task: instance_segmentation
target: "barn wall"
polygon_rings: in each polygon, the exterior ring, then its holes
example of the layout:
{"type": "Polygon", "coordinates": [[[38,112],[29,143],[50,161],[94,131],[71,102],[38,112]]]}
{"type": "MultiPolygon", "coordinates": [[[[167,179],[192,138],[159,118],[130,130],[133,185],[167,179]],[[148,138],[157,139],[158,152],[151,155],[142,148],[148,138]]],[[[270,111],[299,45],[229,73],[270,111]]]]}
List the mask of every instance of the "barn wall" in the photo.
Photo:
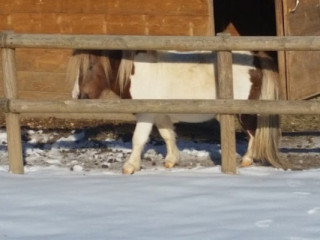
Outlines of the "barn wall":
{"type": "MultiPolygon", "coordinates": [[[[212,34],[213,29],[210,14],[209,0],[132,0],[128,1],[122,0],[19,0],[0,0],[0,31],[7,30],[12,30],[18,33],[53,33],[76,34],[122,34],[131,35],[135,34],[144,35],[205,35],[212,34]]],[[[17,49],[18,88],[20,98],[29,99],[69,99],[72,86],[67,86],[64,80],[66,67],[71,50],[37,49],[17,49]]],[[[0,78],[0,95],[3,96],[2,83],[2,72],[0,78]]]]}
{"type": "MultiPolygon", "coordinates": [[[[288,99],[292,100],[309,98],[320,94],[320,51],[288,51],[285,53],[287,84],[287,89],[288,99]]],[[[284,31],[286,36],[320,36],[320,30],[319,23],[320,21],[320,4],[319,0],[300,1],[295,11],[291,11],[297,2],[294,0],[288,0],[283,2],[284,4],[284,31]]]]}

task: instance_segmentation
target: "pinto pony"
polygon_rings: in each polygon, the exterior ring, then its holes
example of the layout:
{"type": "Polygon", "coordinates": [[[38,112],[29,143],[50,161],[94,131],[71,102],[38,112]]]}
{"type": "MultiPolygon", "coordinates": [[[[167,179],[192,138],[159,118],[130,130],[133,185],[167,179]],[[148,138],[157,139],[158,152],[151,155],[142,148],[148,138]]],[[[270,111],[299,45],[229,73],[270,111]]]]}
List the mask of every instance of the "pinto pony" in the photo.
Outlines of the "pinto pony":
{"type": "MultiPolygon", "coordinates": [[[[217,99],[217,72],[216,65],[217,57],[216,53],[206,51],[198,52],[152,51],[106,51],[76,50],[71,57],[68,68],[67,80],[75,83],[72,94],[74,99],[89,99],[114,97],[131,99],[217,99]]],[[[264,53],[240,52],[233,52],[233,89],[235,99],[261,99],[272,100],[279,99],[278,78],[276,66],[272,59],[264,53]]],[[[137,121],[132,141],[133,147],[131,155],[123,167],[123,173],[131,174],[140,169],[141,155],[153,126],[155,124],[166,144],[167,152],[164,163],[165,167],[171,168],[179,162],[179,151],[176,145],[176,138],[173,123],[180,121],[187,122],[203,122],[215,118],[215,114],[160,114],[140,113],[136,115],[137,121]]],[[[242,126],[249,138],[248,149],[241,162],[241,166],[250,166],[255,160],[272,165],[277,168],[287,168],[284,162],[279,158],[278,149],[280,136],[279,115],[239,115],[239,119],[242,126]]]]}

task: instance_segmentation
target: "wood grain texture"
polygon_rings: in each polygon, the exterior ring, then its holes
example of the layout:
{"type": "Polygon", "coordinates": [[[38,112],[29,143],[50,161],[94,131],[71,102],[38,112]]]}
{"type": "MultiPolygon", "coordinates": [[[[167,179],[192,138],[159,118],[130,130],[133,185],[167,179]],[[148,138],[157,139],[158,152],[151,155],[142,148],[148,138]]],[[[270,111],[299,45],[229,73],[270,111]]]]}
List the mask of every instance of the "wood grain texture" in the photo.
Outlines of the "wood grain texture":
{"type": "Polygon", "coordinates": [[[152,15],[144,14],[112,15],[83,13],[79,14],[35,13],[12,13],[8,16],[0,15],[1,23],[1,29],[11,29],[18,33],[50,33],[83,34],[119,34],[132,35],[136,34],[145,35],[152,35],[153,32],[163,35],[208,35],[211,30],[210,29],[209,17],[206,15],[152,15]],[[190,34],[189,28],[191,28],[196,29],[190,34]],[[148,32],[150,28],[154,30],[148,32]],[[163,26],[163,28],[155,29],[160,27],[163,26]]]}
{"type": "Polygon", "coordinates": [[[19,90],[22,91],[33,91],[52,92],[71,93],[72,89],[66,89],[65,82],[65,74],[63,73],[38,72],[30,72],[20,71],[18,75],[19,79],[19,90]]]}
{"type": "Polygon", "coordinates": [[[108,49],[113,50],[117,49],[130,50],[170,50],[174,49],[180,51],[194,51],[195,49],[199,51],[203,50],[212,51],[253,51],[257,50],[262,51],[319,51],[320,47],[320,36],[311,36],[269,37],[260,36],[236,37],[230,37],[196,36],[192,37],[184,36],[145,36],[115,35],[82,35],[66,34],[62,35],[56,34],[21,34],[13,33],[8,35],[8,39],[3,41],[2,46],[10,48],[38,48],[61,49],[79,48],[80,49],[108,49]]]}
{"type": "MultiPolygon", "coordinates": [[[[22,149],[21,134],[20,123],[20,119],[19,113],[6,113],[6,124],[7,134],[8,150],[9,168],[12,173],[18,174],[22,174],[24,171],[22,149]]],[[[5,70],[3,73],[3,82],[4,94],[7,99],[16,99],[18,96],[17,80],[16,73],[15,50],[13,49],[3,48],[1,54],[2,52],[2,65],[5,70]]]]}
{"type": "MultiPolygon", "coordinates": [[[[280,90],[281,99],[288,99],[287,87],[286,74],[286,65],[285,52],[283,51],[278,51],[277,55],[278,65],[279,78],[280,90]]],[[[285,35],[284,30],[283,9],[283,4],[282,0],[275,0],[275,10],[276,24],[276,28],[277,36],[283,36],[285,35]]]]}
{"type": "MultiPolygon", "coordinates": [[[[25,71],[44,72],[61,73],[65,73],[67,64],[70,56],[71,56],[72,50],[48,49],[29,49],[17,48],[16,51],[16,65],[17,71],[25,71]]],[[[2,59],[0,59],[0,71],[2,71],[2,59]]],[[[0,52],[1,54],[1,49],[0,52]]]]}
{"type": "MultiPolygon", "coordinates": [[[[65,93],[50,91],[51,92],[39,91],[29,91],[21,90],[23,91],[19,91],[19,96],[21,96],[21,99],[42,101],[43,100],[62,100],[71,99],[71,93],[65,93]]],[[[38,114],[41,116],[41,113],[38,114]]]]}
{"type": "MultiPolygon", "coordinates": [[[[219,114],[221,137],[221,162],[222,172],[229,174],[237,174],[236,151],[236,144],[235,133],[236,129],[235,124],[235,116],[228,114],[219,114]]],[[[218,95],[219,99],[233,99],[233,88],[232,65],[232,51],[219,51],[217,57],[218,79],[218,95]]],[[[222,37],[225,36],[229,36],[229,34],[217,34],[222,37]]]]}
{"type": "MultiPolygon", "coordinates": [[[[320,51],[306,51],[298,52],[286,51],[286,65],[287,83],[288,99],[302,99],[314,96],[320,93],[320,70],[319,66],[320,62],[320,51]]],[[[295,5],[295,1],[291,0],[287,1],[283,1],[284,7],[284,23],[285,35],[290,36],[320,36],[320,30],[319,26],[320,18],[320,8],[319,1],[317,0],[300,1],[300,2],[295,12],[289,12],[295,5]]]]}
{"type": "Polygon", "coordinates": [[[12,113],[8,113],[6,114],[5,115],[6,122],[7,140],[8,152],[9,166],[9,170],[11,173],[18,174],[23,174],[24,172],[23,156],[22,151],[21,133],[20,122],[20,114],[12,113]]]}
{"type": "Polygon", "coordinates": [[[207,0],[174,0],[176,1],[168,0],[133,0],[129,1],[117,0],[56,0],[50,0],[2,0],[1,3],[0,14],[7,14],[12,12],[23,13],[29,12],[30,13],[46,13],[50,12],[65,13],[83,13],[106,14],[125,14],[142,13],[166,15],[180,13],[178,14],[198,15],[203,14],[206,10],[207,0]]]}
{"type": "Polygon", "coordinates": [[[1,50],[2,58],[2,69],[6,70],[2,72],[3,76],[3,86],[5,98],[12,99],[18,98],[18,93],[16,69],[15,49],[5,48],[1,50]]]}
{"type": "Polygon", "coordinates": [[[72,50],[48,49],[20,49],[22,48],[16,50],[17,68],[18,71],[40,72],[61,73],[65,73],[67,64],[70,56],[71,56],[72,50]]]}
{"type": "Polygon", "coordinates": [[[44,113],[119,113],[157,113],[202,114],[208,114],[212,113],[221,114],[267,114],[265,115],[274,114],[290,115],[295,114],[305,114],[309,115],[320,114],[320,106],[318,101],[312,101],[294,100],[290,101],[270,100],[261,101],[259,100],[211,100],[123,100],[96,100],[50,100],[44,101],[15,99],[10,101],[9,111],[25,113],[35,113],[39,112],[44,113]]]}
{"type": "Polygon", "coordinates": [[[169,17],[170,22],[158,21],[158,24],[170,24],[173,28],[168,31],[168,27],[163,28],[163,31],[154,31],[163,35],[177,35],[183,32],[184,35],[189,35],[188,29],[190,24],[199,29],[196,34],[207,35],[211,30],[209,24],[212,26],[210,12],[208,11],[210,4],[210,0],[178,0],[174,1],[170,0],[148,0],[143,1],[139,0],[128,1],[110,0],[103,0],[99,1],[91,0],[54,0],[34,0],[18,1],[2,0],[2,7],[0,9],[1,29],[9,29],[23,33],[70,33],[87,34],[91,33],[100,34],[124,34],[123,26],[129,26],[125,30],[125,34],[152,34],[148,30],[149,25],[154,25],[151,21],[158,19],[169,17]],[[180,29],[174,29],[174,25],[180,25],[180,29]],[[119,31],[116,31],[115,25],[118,27],[119,31]],[[181,22],[186,22],[182,26],[181,22]],[[184,28],[184,31],[179,30],[184,28]]]}
{"type": "Polygon", "coordinates": [[[234,115],[229,115],[223,114],[225,115],[220,115],[220,118],[219,118],[221,133],[220,132],[221,138],[221,169],[223,173],[230,174],[236,174],[237,172],[236,152],[235,125],[235,119],[234,115]]]}
{"type": "MultiPolygon", "coordinates": [[[[19,97],[23,99],[37,99],[41,100],[56,99],[70,99],[71,97],[72,86],[65,81],[66,66],[72,50],[46,49],[17,49],[16,54],[17,84],[19,97]]],[[[0,69],[0,97],[4,97],[3,86],[2,66],[0,69]]],[[[0,62],[2,65],[2,59],[0,62]]]]}

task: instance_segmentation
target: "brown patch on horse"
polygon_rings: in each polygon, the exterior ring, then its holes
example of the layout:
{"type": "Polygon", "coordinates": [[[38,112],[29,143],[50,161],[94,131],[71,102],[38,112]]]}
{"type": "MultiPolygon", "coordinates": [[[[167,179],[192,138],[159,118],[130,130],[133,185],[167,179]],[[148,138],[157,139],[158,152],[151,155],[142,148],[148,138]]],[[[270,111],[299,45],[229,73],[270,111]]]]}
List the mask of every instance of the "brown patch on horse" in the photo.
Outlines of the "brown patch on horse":
{"type": "Polygon", "coordinates": [[[248,98],[249,100],[258,99],[259,99],[261,90],[262,84],[263,73],[262,73],[260,61],[259,56],[254,56],[253,60],[253,64],[255,67],[255,69],[250,69],[249,72],[250,80],[252,84],[248,98]]]}
{"type": "Polygon", "coordinates": [[[100,62],[99,56],[96,56],[92,55],[91,57],[90,55],[89,65],[83,70],[87,70],[85,71],[80,71],[79,79],[80,87],[80,98],[83,99],[95,99],[99,98],[103,90],[109,88],[107,79],[106,81],[106,76],[105,71],[103,66],[100,62]]]}
{"type": "Polygon", "coordinates": [[[251,87],[250,92],[248,98],[249,100],[258,99],[259,99],[260,94],[262,85],[262,80],[263,74],[261,70],[262,69],[254,69],[256,70],[251,69],[250,71],[249,69],[250,80],[252,84],[251,87]]]}
{"type": "Polygon", "coordinates": [[[102,99],[120,99],[120,96],[113,91],[109,89],[106,89],[102,91],[99,98],[102,99]]]}
{"type": "MultiPolygon", "coordinates": [[[[254,56],[254,58],[253,63],[256,68],[254,69],[250,69],[249,72],[250,80],[252,84],[248,98],[250,100],[259,99],[261,90],[262,84],[263,73],[262,73],[260,61],[258,56],[254,56]]],[[[239,121],[242,127],[245,131],[248,131],[248,133],[254,136],[257,126],[257,116],[252,114],[240,114],[239,117],[239,121]]]]}

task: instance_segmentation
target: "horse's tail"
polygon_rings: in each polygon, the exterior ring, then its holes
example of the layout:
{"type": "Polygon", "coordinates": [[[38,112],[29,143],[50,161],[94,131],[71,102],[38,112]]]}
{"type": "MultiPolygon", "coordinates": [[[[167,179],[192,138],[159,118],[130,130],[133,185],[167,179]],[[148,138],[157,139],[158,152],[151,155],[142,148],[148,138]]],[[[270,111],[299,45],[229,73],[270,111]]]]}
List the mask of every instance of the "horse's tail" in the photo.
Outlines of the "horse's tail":
{"type": "MultiPolygon", "coordinates": [[[[279,155],[279,145],[281,136],[280,123],[280,115],[269,115],[257,114],[257,126],[254,139],[252,148],[253,152],[253,158],[272,165],[277,168],[282,168],[286,169],[289,168],[288,163],[283,160],[279,155]]],[[[277,69],[276,64],[272,58],[263,53],[259,53],[260,66],[262,70],[262,76],[263,74],[262,82],[261,91],[259,99],[264,100],[276,100],[280,99],[279,84],[277,69]]]]}
{"type": "Polygon", "coordinates": [[[134,53],[136,52],[132,51],[122,51],[122,56],[118,72],[117,81],[120,91],[120,97],[130,82],[130,77],[132,73],[133,69],[134,53]]]}

